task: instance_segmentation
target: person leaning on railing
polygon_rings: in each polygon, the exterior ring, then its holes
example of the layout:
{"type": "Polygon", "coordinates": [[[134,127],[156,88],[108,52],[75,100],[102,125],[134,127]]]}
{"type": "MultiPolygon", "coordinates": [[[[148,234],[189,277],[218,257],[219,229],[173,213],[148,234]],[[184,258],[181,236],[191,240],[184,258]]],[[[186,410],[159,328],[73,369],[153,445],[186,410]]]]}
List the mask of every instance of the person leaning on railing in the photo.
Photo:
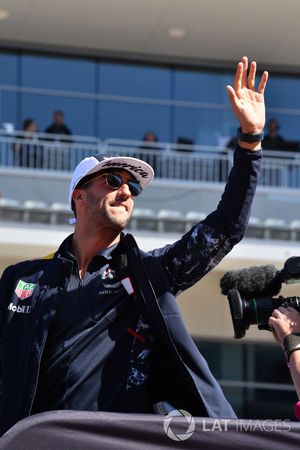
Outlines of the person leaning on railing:
{"type": "Polygon", "coordinates": [[[22,129],[23,133],[16,136],[16,141],[13,145],[13,157],[15,167],[39,168],[43,166],[43,161],[42,146],[38,145],[37,140],[37,126],[36,121],[32,118],[28,118],[23,121],[23,127],[22,129]]]}
{"type": "Polygon", "coordinates": [[[295,414],[299,421],[300,419],[300,345],[300,314],[294,308],[289,306],[286,308],[282,306],[273,311],[272,315],[269,319],[269,325],[273,330],[273,334],[278,343],[281,345],[286,357],[288,366],[290,370],[291,376],[295,386],[297,394],[299,400],[295,407],[295,414]]]}

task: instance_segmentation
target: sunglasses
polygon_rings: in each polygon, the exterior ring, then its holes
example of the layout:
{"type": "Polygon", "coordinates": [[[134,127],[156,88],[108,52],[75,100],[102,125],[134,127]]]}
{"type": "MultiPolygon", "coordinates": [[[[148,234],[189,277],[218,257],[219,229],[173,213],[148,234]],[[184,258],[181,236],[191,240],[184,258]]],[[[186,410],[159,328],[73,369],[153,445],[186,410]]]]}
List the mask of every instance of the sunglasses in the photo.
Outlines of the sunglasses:
{"type": "Polygon", "coordinates": [[[132,180],[123,181],[122,177],[119,175],[112,173],[106,173],[101,175],[101,176],[105,177],[105,181],[108,187],[114,190],[116,190],[120,188],[123,184],[127,184],[129,188],[131,195],[135,197],[139,195],[142,191],[142,188],[138,181],[132,180]]]}

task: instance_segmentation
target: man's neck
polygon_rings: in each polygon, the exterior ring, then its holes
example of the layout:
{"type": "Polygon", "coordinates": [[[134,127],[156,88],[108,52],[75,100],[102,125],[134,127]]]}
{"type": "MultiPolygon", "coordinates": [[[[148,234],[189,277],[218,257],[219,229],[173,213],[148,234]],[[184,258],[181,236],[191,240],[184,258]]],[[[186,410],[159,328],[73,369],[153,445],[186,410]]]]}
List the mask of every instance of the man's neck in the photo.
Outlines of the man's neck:
{"type": "Polygon", "coordinates": [[[73,237],[72,247],[75,258],[76,257],[78,264],[79,272],[83,271],[84,274],[89,264],[95,255],[120,241],[120,234],[115,231],[111,230],[104,230],[96,232],[88,231],[86,230],[83,234],[76,226],[73,237]]]}

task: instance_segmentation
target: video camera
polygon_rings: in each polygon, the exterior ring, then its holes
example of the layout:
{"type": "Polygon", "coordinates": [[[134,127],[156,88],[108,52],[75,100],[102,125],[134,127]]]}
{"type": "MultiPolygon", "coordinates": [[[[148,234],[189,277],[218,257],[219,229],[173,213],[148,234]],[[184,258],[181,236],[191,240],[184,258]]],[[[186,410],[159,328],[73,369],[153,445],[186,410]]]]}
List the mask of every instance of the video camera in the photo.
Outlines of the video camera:
{"type": "Polygon", "coordinates": [[[228,297],[230,309],[234,330],[234,336],[236,339],[244,337],[249,326],[253,324],[257,324],[260,330],[270,330],[268,324],[268,320],[274,309],[280,306],[290,306],[300,312],[300,297],[286,297],[280,296],[276,298],[271,296],[278,294],[283,283],[290,284],[300,282],[300,257],[290,257],[286,261],[282,270],[277,270],[273,265],[255,266],[245,269],[226,272],[220,281],[221,292],[228,297]]]}

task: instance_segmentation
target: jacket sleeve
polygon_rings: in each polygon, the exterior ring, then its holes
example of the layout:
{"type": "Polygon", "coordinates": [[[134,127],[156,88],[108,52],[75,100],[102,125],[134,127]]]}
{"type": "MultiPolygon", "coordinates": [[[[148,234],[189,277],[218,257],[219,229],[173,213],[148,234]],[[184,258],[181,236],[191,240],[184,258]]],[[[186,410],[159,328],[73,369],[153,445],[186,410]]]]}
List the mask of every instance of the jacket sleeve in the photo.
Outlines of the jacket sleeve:
{"type": "Polygon", "coordinates": [[[11,268],[14,266],[9,266],[9,267],[5,269],[0,280],[0,398],[1,400],[2,386],[2,363],[3,341],[3,336],[5,317],[5,313],[7,305],[7,301],[8,283],[9,275],[11,272],[11,268]]]}
{"type": "Polygon", "coordinates": [[[170,278],[173,294],[177,295],[194,284],[220,262],[223,257],[231,250],[233,246],[241,240],[245,233],[249,219],[251,206],[257,184],[262,155],[261,151],[253,152],[237,147],[234,156],[234,164],[227,181],[223,195],[215,211],[208,215],[206,219],[195,226],[174,244],[152,251],[153,256],[159,257],[163,266],[170,278]]]}

